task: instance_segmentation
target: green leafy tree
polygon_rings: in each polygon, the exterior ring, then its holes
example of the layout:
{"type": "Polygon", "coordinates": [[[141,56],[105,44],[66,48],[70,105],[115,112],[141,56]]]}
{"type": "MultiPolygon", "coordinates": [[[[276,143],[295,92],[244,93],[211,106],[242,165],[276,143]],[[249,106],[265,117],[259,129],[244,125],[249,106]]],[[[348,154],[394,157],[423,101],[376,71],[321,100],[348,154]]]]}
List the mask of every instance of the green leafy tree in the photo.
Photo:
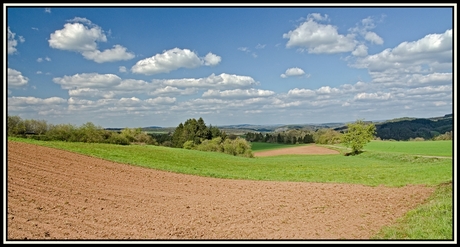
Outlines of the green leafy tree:
{"type": "Polygon", "coordinates": [[[374,124],[370,123],[366,123],[362,120],[357,120],[356,122],[347,124],[348,129],[341,137],[341,142],[347,147],[351,148],[352,150],[351,154],[353,155],[357,154],[361,152],[365,144],[371,141],[374,137],[376,132],[376,128],[374,124]]]}
{"type": "Polygon", "coordinates": [[[181,122],[176,128],[173,134],[172,139],[172,145],[173,147],[182,148],[184,143],[187,141],[184,134],[184,126],[181,122]]]}

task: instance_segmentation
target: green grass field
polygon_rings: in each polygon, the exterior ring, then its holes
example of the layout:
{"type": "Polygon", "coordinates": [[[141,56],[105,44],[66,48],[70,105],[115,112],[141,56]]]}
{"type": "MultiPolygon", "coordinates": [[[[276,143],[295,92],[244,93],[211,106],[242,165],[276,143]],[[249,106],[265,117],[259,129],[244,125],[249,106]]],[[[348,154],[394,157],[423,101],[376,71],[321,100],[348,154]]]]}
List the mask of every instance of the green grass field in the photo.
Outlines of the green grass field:
{"type": "MultiPolygon", "coordinates": [[[[203,176],[233,179],[337,183],[344,183],[361,184],[371,186],[383,185],[393,187],[404,186],[410,184],[421,184],[438,187],[429,204],[423,205],[411,212],[395,226],[389,226],[376,235],[375,239],[444,239],[451,240],[453,236],[452,227],[452,213],[453,203],[452,199],[453,165],[453,160],[449,159],[423,156],[448,156],[452,141],[426,141],[424,145],[419,142],[407,142],[373,141],[365,146],[365,152],[355,156],[333,155],[289,155],[251,158],[239,157],[219,153],[154,146],[97,144],[62,142],[45,142],[28,139],[8,138],[10,140],[25,142],[62,149],[114,161],[156,169],[203,176]],[[439,186],[445,184],[449,186],[439,186]]],[[[267,150],[275,146],[259,145],[256,150],[267,150]]]]}
{"type": "Polygon", "coordinates": [[[452,157],[453,149],[453,142],[449,140],[445,140],[441,141],[372,141],[364,146],[364,151],[374,151],[394,153],[399,153],[419,155],[434,156],[441,156],[452,157]]]}

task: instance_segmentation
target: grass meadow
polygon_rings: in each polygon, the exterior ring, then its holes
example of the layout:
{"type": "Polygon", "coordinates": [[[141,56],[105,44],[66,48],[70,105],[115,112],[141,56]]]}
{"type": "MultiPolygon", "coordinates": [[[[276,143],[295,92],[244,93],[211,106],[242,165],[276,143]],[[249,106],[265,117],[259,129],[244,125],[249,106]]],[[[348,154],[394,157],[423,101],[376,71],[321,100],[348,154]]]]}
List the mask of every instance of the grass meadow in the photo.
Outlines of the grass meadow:
{"type": "MultiPolygon", "coordinates": [[[[397,142],[385,141],[373,141],[365,146],[365,152],[355,156],[346,156],[341,154],[331,155],[290,155],[249,158],[233,156],[227,154],[147,145],[131,145],[125,146],[109,144],[60,142],[52,141],[48,142],[8,137],[8,140],[26,142],[75,152],[112,161],[162,170],[195,175],[231,179],[335,183],[342,183],[361,184],[369,186],[380,186],[398,187],[410,184],[420,184],[437,187],[429,202],[410,212],[394,226],[387,226],[374,239],[439,240],[453,240],[453,158],[427,157],[423,156],[452,156],[452,141],[397,142]]],[[[279,144],[252,143],[253,151],[259,151],[280,148],[279,144]]],[[[333,149],[344,150],[341,145],[334,145],[333,149]]],[[[288,147],[295,145],[283,146],[288,147]]]]}

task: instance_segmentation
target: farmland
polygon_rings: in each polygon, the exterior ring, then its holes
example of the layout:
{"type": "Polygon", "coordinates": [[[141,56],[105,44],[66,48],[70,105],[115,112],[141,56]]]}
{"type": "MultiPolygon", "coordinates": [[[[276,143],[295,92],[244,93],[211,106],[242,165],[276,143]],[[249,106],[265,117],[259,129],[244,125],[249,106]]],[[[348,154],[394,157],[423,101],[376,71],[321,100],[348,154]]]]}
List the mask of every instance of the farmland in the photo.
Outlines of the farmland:
{"type": "MultiPolygon", "coordinates": [[[[421,206],[434,214],[449,208],[449,199],[442,195],[452,196],[452,160],[385,151],[385,147],[368,145],[370,149],[357,156],[346,156],[338,154],[320,155],[286,155],[250,158],[238,157],[218,153],[179,149],[156,146],[96,144],[60,142],[45,142],[16,138],[8,138],[8,219],[9,239],[227,239],[373,239],[378,238],[403,239],[452,239],[452,210],[436,220],[435,230],[422,228],[424,224],[417,223],[421,229],[413,236],[407,234],[395,235],[391,228],[385,233],[377,234],[381,229],[394,225],[409,212],[417,212],[421,206]],[[429,206],[440,192],[443,199],[434,208],[429,206]],[[53,223],[51,216],[60,218],[63,223],[53,223]],[[15,207],[13,202],[22,205],[20,209],[15,207]],[[162,224],[154,222],[152,218],[157,218],[162,224]]],[[[429,154],[439,156],[449,152],[444,150],[429,154]]],[[[452,147],[443,143],[443,149],[452,147]]]]}

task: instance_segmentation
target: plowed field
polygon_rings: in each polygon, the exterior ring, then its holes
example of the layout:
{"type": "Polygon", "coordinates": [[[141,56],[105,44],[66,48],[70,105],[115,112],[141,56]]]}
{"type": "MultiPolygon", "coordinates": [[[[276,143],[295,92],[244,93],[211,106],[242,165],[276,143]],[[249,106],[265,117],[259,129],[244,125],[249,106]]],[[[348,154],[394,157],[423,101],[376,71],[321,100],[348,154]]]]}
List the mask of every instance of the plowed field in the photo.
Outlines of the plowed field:
{"type": "Polygon", "coordinates": [[[435,189],[422,186],[408,186],[400,188],[376,187],[346,184],[253,181],[210,178],[173,173],[116,163],[70,152],[24,143],[8,141],[7,170],[7,240],[178,240],[321,240],[368,239],[383,226],[390,224],[424,201],[435,189]]]}

